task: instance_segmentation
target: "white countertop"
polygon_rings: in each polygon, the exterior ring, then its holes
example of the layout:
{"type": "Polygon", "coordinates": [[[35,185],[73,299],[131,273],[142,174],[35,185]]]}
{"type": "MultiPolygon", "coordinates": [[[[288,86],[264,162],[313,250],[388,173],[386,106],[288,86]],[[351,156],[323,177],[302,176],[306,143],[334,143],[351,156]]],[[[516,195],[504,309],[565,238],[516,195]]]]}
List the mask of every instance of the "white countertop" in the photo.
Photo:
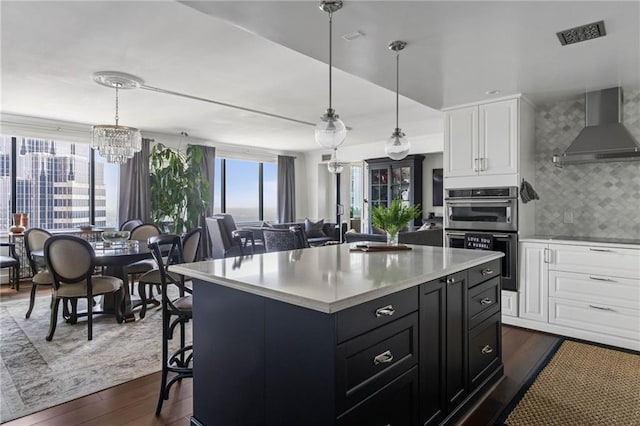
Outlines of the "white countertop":
{"type": "Polygon", "coordinates": [[[349,243],[329,246],[207,261],[171,266],[169,270],[191,277],[326,313],[333,313],[374,299],[500,258],[504,255],[499,252],[457,249],[413,245],[410,251],[366,253],[349,251],[349,243]]]}
{"type": "Polygon", "coordinates": [[[537,235],[518,238],[520,242],[532,242],[560,244],[581,245],[591,245],[595,244],[618,248],[640,249],[640,239],[626,238],[628,239],[620,238],[590,237],[572,236],[559,236],[537,235]]]}

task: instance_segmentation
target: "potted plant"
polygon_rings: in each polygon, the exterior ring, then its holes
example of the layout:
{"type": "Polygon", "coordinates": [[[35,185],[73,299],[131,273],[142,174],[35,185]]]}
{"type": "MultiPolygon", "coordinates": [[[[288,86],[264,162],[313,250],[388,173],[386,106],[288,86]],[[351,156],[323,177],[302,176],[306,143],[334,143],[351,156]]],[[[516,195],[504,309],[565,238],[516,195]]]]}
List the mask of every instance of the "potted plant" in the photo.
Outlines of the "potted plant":
{"type": "Polygon", "coordinates": [[[162,229],[169,222],[171,232],[180,233],[195,228],[198,224],[198,218],[207,208],[209,200],[209,192],[210,184],[203,174],[200,167],[203,151],[201,147],[194,145],[188,145],[185,153],[178,152],[159,143],[153,146],[150,155],[151,209],[153,222],[162,229]]]}
{"type": "Polygon", "coordinates": [[[420,205],[403,205],[401,199],[397,199],[392,201],[389,207],[378,206],[373,208],[371,215],[373,225],[386,231],[387,235],[387,243],[395,246],[398,242],[398,232],[402,229],[412,220],[418,217],[421,213],[420,205]]]}

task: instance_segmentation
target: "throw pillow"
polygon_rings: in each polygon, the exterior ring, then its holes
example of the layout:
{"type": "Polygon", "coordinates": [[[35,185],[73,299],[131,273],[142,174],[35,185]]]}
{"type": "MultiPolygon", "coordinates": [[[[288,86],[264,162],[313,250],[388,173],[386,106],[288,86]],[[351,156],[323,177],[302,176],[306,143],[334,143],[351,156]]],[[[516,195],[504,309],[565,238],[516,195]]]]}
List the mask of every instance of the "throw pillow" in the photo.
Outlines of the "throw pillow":
{"type": "Polygon", "coordinates": [[[377,234],[384,235],[386,234],[386,231],[383,229],[376,227],[372,225],[372,230],[373,234],[377,234]]]}
{"type": "Polygon", "coordinates": [[[308,238],[318,238],[327,237],[323,230],[324,222],[324,218],[317,222],[314,222],[307,218],[305,218],[305,232],[308,238]]]}

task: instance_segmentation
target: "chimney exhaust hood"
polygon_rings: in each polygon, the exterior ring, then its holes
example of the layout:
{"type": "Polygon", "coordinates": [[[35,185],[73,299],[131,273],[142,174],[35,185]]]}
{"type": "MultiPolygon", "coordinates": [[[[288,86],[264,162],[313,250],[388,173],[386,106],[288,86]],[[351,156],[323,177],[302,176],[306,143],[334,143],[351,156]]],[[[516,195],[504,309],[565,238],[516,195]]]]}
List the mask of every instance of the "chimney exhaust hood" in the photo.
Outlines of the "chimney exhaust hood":
{"type": "Polygon", "coordinates": [[[620,87],[616,87],[598,91],[588,92],[585,97],[586,115],[586,121],[585,126],[564,153],[553,156],[553,163],[560,168],[564,164],[574,164],[595,162],[640,160],[640,145],[629,131],[622,123],[622,92],[620,87]]]}

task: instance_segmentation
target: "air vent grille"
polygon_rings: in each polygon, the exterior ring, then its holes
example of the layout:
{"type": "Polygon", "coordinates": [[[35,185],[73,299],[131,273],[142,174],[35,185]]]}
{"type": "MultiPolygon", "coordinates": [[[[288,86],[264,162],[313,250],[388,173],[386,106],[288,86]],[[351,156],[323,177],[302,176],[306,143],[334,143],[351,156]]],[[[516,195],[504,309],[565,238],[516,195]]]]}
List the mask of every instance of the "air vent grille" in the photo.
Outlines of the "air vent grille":
{"type": "Polygon", "coordinates": [[[588,24],[562,31],[558,32],[557,36],[563,46],[589,40],[596,38],[601,37],[606,35],[604,21],[600,21],[588,24]]]}
{"type": "Polygon", "coordinates": [[[329,161],[331,158],[331,154],[322,154],[321,159],[321,161],[329,161]]]}

